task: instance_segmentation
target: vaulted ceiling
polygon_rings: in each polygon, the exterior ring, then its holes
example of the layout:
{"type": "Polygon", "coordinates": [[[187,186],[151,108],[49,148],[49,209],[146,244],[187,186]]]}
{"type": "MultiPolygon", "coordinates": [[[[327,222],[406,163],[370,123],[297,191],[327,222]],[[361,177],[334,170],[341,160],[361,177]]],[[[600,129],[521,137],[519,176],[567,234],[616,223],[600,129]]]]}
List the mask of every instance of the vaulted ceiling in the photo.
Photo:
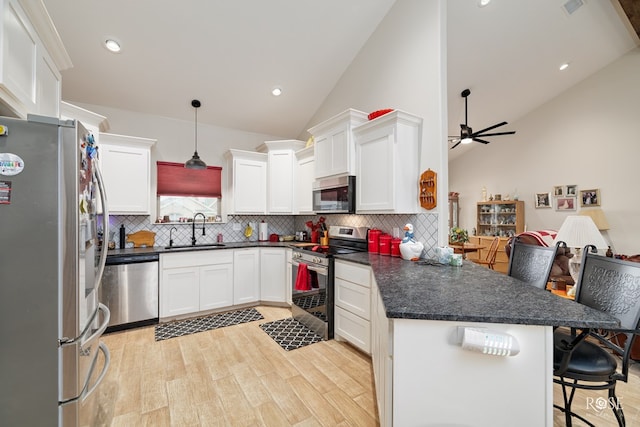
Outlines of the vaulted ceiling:
{"type": "MultiPolygon", "coordinates": [[[[187,0],[179,2],[167,0],[86,0],[79,2],[64,0],[43,0],[75,66],[63,72],[63,99],[70,102],[94,104],[186,120],[193,119],[192,99],[197,98],[203,103],[197,114],[200,122],[287,138],[297,138],[364,44],[396,2],[417,0],[269,0],[187,0]],[[116,38],[122,45],[122,52],[114,55],[100,45],[107,38],[116,38]],[[271,96],[271,89],[277,85],[284,91],[280,97],[271,96]]],[[[457,134],[464,119],[463,89],[470,88],[469,121],[476,130],[503,120],[513,122],[637,46],[638,36],[629,29],[639,27],[638,2],[633,0],[569,0],[583,5],[570,15],[563,6],[567,0],[493,0],[487,7],[478,7],[478,0],[447,1],[449,134],[457,134]],[[557,67],[563,62],[570,62],[570,68],[561,73],[557,67]]],[[[450,150],[450,158],[464,150],[450,150]]]]}

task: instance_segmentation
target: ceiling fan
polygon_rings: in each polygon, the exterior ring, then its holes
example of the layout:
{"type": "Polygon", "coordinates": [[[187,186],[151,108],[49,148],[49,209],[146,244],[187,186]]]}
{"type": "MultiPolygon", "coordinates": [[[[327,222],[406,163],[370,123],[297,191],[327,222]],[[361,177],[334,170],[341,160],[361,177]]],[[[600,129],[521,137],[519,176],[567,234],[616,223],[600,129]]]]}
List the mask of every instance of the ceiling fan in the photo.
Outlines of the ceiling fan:
{"type": "Polygon", "coordinates": [[[516,131],[511,131],[492,133],[484,133],[486,132],[507,124],[507,122],[505,121],[486,128],[476,132],[473,132],[472,128],[468,126],[467,111],[467,98],[471,93],[469,89],[466,89],[461,92],[461,96],[465,99],[465,123],[460,125],[461,129],[459,137],[455,137],[449,141],[456,143],[450,149],[456,148],[460,143],[466,144],[474,141],[486,144],[490,142],[481,138],[493,136],[516,134],[516,131]]]}

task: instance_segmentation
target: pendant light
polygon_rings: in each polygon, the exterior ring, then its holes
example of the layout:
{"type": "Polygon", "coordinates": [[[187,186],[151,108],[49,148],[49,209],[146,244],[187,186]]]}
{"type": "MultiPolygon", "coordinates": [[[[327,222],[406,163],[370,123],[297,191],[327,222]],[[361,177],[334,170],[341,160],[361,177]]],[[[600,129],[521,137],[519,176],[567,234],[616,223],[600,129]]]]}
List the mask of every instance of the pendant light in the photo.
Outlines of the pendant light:
{"type": "Polygon", "coordinates": [[[201,105],[200,101],[196,100],[192,100],[191,104],[195,109],[195,150],[193,155],[191,159],[190,159],[185,163],[184,167],[188,169],[206,169],[206,165],[200,158],[197,151],[197,110],[201,105]]]}

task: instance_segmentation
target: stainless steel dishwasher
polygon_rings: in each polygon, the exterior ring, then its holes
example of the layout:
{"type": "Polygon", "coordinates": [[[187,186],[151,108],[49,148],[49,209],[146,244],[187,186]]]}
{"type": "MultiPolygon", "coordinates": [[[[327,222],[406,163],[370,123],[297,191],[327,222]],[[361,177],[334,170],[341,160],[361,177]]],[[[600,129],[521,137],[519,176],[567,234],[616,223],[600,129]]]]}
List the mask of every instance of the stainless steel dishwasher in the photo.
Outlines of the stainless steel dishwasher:
{"type": "Polygon", "coordinates": [[[120,255],[108,256],[100,290],[100,301],[107,305],[112,315],[106,332],[158,323],[159,305],[158,291],[159,283],[158,276],[159,254],[141,254],[139,255],[120,255]]]}

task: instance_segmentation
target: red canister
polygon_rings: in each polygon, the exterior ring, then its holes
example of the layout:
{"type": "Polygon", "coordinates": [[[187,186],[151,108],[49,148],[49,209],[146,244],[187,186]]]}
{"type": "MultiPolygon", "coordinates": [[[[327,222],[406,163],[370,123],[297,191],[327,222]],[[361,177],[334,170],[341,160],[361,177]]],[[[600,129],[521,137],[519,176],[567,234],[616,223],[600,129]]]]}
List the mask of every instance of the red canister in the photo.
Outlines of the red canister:
{"type": "Polygon", "coordinates": [[[399,257],[401,256],[399,247],[402,241],[402,239],[398,238],[393,238],[391,241],[391,256],[395,257],[399,257]]]}
{"type": "Polygon", "coordinates": [[[380,255],[391,255],[391,246],[392,236],[388,234],[384,234],[380,236],[379,251],[380,255]]]}
{"type": "Polygon", "coordinates": [[[370,229],[368,233],[368,251],[371,253],[378,253],[379,251],[379,240],[380,236],[382,233],[382,231],[378,229],[370,229]]]}

